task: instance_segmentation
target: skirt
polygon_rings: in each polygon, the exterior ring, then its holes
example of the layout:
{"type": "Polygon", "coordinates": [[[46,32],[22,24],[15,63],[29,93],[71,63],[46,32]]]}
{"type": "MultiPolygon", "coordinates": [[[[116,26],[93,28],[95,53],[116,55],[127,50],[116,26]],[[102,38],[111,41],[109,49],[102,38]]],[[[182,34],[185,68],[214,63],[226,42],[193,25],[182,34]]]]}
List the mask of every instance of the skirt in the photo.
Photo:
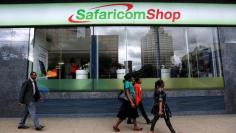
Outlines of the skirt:
{"type": "Polygon", "coordinates": [[[139,115],[138,114],[137,107],[133,108],[129,102],[130,101],[123,101],[123,102],[117,115],[117,117],[123,120],[127,118],[128,117],[134,119],[138,117],[139,115]]]}

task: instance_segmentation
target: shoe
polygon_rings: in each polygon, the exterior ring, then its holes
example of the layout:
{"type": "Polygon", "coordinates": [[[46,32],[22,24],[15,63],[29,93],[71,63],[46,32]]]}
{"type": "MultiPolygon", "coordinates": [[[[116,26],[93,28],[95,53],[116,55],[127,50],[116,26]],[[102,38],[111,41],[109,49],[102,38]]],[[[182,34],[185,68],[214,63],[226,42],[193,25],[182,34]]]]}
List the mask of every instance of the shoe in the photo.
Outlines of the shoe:
{"type": "Polygon", "coordinates": [[[44,128],[46,126],[40,125],[41,128],[44,128]]]}
{"type": "Polygon", "coordinates": [[[27,126],[18,126],[18,129],[26,129],[30,127],[27,126]]]}
{"type": "Polygon", "coordinates": [[[40,131],[42,131],[43,127],[39,126],[41,127],[36,127],[35,130],[40,131]]]}
{"type": "Polygon", "coordinates": [[[116,132],[120,132],[120,129],[117,127],[113,126],[113,130],[116,132]]]}

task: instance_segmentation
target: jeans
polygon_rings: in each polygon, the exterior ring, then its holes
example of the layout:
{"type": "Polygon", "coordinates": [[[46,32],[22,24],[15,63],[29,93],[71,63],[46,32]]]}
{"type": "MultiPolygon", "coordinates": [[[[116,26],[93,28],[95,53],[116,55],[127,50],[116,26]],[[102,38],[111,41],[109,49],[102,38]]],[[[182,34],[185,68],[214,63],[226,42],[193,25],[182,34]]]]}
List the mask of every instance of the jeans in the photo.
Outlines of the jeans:
{"type": "Polygon", "coordinates": [[[25,105],[25,109],[23,113],[20,121],[19,126],[24,126],[27,118],[29,114],[30,114],[30,115],[35,127],[36,128],[40,127],[40,126],[37,114],[36,113],[36,109],[35,102],[30,102],[30,103],[25,105]]]}

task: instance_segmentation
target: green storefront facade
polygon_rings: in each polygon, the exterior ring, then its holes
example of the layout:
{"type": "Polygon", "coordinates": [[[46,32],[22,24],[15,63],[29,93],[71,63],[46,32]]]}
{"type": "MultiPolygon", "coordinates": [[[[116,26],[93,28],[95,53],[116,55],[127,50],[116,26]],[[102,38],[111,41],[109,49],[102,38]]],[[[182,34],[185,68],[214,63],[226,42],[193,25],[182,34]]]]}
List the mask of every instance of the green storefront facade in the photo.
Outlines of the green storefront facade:
{"type": "MultiPolygon", "coordinates": [[[[142,78],[143,83],[141,88],[145,91],[149,91],[153,90],[155,81],[162,78],[166,83],[166,89],[172,91],[187,91],[191,90],[200,92],[201,90],[225,92],[224,96],[231,95],[225,98],[227,108],[228,103],[233,106],[235,103],[230,103],[235,97],[232,93],[233,83],[234,79],[231,75],[235,69],[233,64],[233,53],[226,50],[233,50],[235,44],[236,4],[230,3],[226,4],[214,3],[185,3],[163,2],[98,2],[64,3],[29,3],[25,4],[0,4],[0,37],[2,73],[3,74],[2,81],[3,88],[14,88],[13,90],[1,91],[6,95],[10,94],[14,91],[18,93],[21,82],[26,79],[31,71],[35,71],[38,75],[38,86],[42,92],[59,93],[102,92],[100,93],[115,92],[123,88],[122,82],[124,74],[131,72],[136,76],[142,78]],[[7,80],[13,78],[16,82],[7,80]],[[5,72],[13,72],[9,75],[5,72]],[[232,83],[228,79],[232,79],[232,83]]],[[[8,99],[8,102],[16,100],[17,94],[8,99]]],[[[15,110],[13,106],[8,109],[15,110]]],[[[235,110],[231,106],[229,110],[235,110]]],[[[2,100],[2,103],[7,100],[2,100]]]]}

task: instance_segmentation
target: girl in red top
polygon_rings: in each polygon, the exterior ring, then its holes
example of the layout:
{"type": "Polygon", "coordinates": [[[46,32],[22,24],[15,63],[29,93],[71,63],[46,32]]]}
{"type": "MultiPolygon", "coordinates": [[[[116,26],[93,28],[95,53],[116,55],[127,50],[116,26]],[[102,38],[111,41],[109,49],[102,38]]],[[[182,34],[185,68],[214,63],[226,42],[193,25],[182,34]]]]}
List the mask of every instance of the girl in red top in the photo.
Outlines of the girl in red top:
{"type": "MultiPolygon", "coordinates": [[[[151,122],[146,113],[143,106],[142,100],[142,96],[140,84],[142,83],[142,80],[140,78],[136,77],[133,84],[136,96],[135,99],[135,103],[138,109],[141,111],[142,115],[146,121],[147,124],[150,124],[151,122]]],[[[130,124],[132,123],[130,118],[128,118],[127,123],[130,124]]]]}

